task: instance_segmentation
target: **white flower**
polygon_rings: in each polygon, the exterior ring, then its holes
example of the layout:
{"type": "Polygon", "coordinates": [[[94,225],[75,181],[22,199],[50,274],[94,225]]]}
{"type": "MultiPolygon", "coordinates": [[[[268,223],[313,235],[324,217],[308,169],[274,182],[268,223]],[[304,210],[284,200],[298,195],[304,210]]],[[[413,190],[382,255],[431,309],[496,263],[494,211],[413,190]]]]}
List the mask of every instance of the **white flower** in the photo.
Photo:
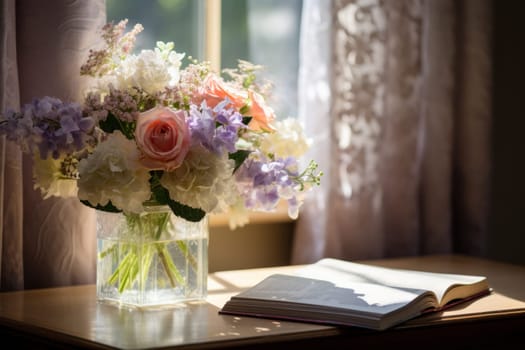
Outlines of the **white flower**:
{"type": "Polygon", "coordinates": [[[106,205],[110,201],[114,206],[127,212],[139,213],[143,211],[142,203],[150,198],[149,172],[139,164],[139,152],[134,141],[126,139],[120,131],[115,131],[103,142],[85,159],[81,160],[79,164],[78,197],[82,200],[86,200],[92,205],[106,205]]]}
{"type": "Polygon", "coordinates": [[[232,174],[234,167],[234,162],[229,159],[227,155],[218,156],[201,147],[197,146],[190,150],[181,166],[176,169],[172,172],[165,172],[160,181],[160,182],[169,192],[171,198],[176,201],[194,208],[200,208],[207,212],[211,212],[215,209],[230,203],[235,200],[236,194],[236,187],[232,174]]]}
{"type": "Polygon", "coordinates": [[[297,119],[289,118],[284,120],[275,122],[274,127],[279,132],[265,133],[262,141],[260,147],[263,152],[267,154],[273,154],[277,157],[285,158],[290,156],[298,158],[305,154],[309,147],[311,142],[305,136],[302,126],[297,119]]]}
{"type": "Polygon", "coordinates": [[[33,174],[35,181],[34,188],[40,190],[44,199],[46,199],[52,196],[65,197],[77,197],[77,180],[72,177],[68,177],[62,172],[62,166],[65,158],[54,159],[50,157],[46,159],[42,159],[35,153],[33,160],[33,174]]]}
{"type": "MultiPolygon", "coordinates": [[[[116,89],[121,90],[126,90],[130,88],[133,84],[133,77],[135,73],[136,69],[137,55],[130,55],[123,59],[120,63],[116,69],[114,70],[113,75],[108,75],[105,79],[105,81],[101,79],[101,83],[103,84],[107,83],[108,88],[111,83],[116,89]]],[[[109,87],[107,90],[109,91],[109,87]]]]}
{"type": "Polygon", "coordinates": [[[154,94],[178,83],[180,76],[179,71],[184,54],[179,54],[170,50],[157,48],[154,50],[143,50],[137,55],[129,55],[123,60],[115,71],[117,84],[117,88],[124,89],[134,86],[141,88],[149,94],[154,94]]]}
{"type": "Polygon", "coordinates": [[[168,84],[169,88],[174,86],[179,82],[180,78],[180,71],[181,61],[184,56],[184,54],[179,54],[173,51],[171,52],[170,52],[167,59],[169,64],[168,67],[168,72],[170,76],[170,80],[168,84]]]}
{"type": "Polygon", "coordinates": [[[230,230],[233,230],[239,227],[242,227],[249,223],[249,210],[245,207],[243,198],[239,196],[237,201],[230,206],[227,211],[228,215],[228,222],[230,230]]]}

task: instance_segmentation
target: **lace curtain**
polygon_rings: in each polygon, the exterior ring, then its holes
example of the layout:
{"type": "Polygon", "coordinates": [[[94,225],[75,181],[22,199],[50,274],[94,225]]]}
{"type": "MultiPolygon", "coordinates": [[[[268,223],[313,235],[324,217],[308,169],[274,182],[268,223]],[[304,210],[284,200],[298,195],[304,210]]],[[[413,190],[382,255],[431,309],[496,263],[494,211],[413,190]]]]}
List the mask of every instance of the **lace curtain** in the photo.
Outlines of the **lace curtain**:
{"type": "Polygon", "coordinates": [[[454,252],[481,255],[485,250],[490,177],[491,75],[491,9],[489,0],[401,0],[391,1],[369,0],[337,0],[327,1],[305,0],[303,6],[300,79],[299,88],[299,114],[315,144],[311,156],[319,160],[325,174],[321,186],[313,196],[308,197],[296,226],[292,263],[308,263],[327,256],[351,259],[358,259],[454,252]]]}
{"type": "MultiPolygon", "coordinates": [[[[0,286],[1,291],[90,283],[94,283],[96,274],[96,247],[94,211],[80,204],[76,198],[67,200],[55,198],[43,200],[39,192],[33,190],[31,160],[22,155],[14,145],[0,137],[0,263],[1,267],[0,286]]],[[[8,107],[17,109],[22,104],[29,103],[33,98],[49,95],[72,101],[78,101],[83,83],[78,74],[81,62],[85,60],[88,50],[96,45],[99,39],[97,31],[105,22],[105,0],[87,1],[73,1],[3,0],[0,12],[1,22],[0,51],[2,66],[0,72],[1,81],[0,106],[2,111],[8,107]]]]}

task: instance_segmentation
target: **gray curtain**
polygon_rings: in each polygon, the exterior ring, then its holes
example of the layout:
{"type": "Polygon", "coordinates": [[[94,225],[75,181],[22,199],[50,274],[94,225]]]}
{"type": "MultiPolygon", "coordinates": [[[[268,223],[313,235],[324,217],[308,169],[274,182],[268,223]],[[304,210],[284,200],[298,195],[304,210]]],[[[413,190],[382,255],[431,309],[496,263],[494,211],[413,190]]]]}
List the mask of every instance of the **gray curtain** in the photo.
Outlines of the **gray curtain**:
{"type": "Polygon", "coordinates": [[[310,156],[319,160],[325,173],[321,187],[307,199],[297,223],[292,256],[292,263],[308,263],[327,256],[349,259],[361,259],[441,253],[484,255],[487,237],[491,166],[490,152],[491,104],[491,59],[492,25],[490,0],[407,0],[385,1],[338,0],[326,1],[304,0],[303,7],[299,104],[300,115],[315,143],[310,156]]]}
{"type": "MultiPolygon", "coordinates": [[[[0,290],[4,291],[90,283],[94,283],[96,275],[96,249],[95,214],[93,210],[83,206],[77,199],[52,198],[43,200],[39,192],[33,189],[31,158],[22,155],[15,145],[0,138],[0,261],[1,267],[0,290]]],[[[35,0],[3,0],[1,5],[0,52],[2,65],[0,73],[1,81],[0,106],[2,111],[9,107],[15,109],[37,97],[54,96],[64,100],[81,102],[82,87],[84,83],[79,74],[80,65],[87,57],[89,49],[95,47],[99,41],[99,30],[105,22],[105,0],[68,1],[64,0],[43,1],[35,0]]]]}

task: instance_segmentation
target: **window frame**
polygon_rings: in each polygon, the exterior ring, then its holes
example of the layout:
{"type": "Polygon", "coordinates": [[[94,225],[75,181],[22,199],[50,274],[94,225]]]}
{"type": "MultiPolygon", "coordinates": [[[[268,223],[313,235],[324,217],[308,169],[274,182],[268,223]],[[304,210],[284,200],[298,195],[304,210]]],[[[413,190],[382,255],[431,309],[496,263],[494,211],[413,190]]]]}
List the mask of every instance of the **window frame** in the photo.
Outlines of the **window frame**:
{"type": "Polygon", "coordinates": [[[218,72],[221,70],[221,22],[222,12],[221,8],[222,4],[222,0],[205,0],[204,7],[204,21],[203,21],[205,28],[203,42],[204,40],[204,60],[209,61],[212,69],[218,72]]]}

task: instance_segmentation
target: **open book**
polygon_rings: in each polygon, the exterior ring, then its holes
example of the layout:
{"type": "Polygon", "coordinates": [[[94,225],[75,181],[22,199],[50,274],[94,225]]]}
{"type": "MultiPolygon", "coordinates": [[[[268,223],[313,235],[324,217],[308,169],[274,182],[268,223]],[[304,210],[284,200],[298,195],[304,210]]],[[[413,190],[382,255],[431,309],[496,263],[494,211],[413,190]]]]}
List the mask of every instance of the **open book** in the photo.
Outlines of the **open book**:
{"type": "Polygon", "coordinates": [[[234,296],[218,311],[222,314],[239,315],[339,325],[357,326],[371,329],[384,330],[428,312],[440,311],[448,307],[491,293],[486,277],[480,276],[436,273],[380,267],[328,258],[301,268],[292,274],[275,274],[266,278],[254,286],[234,296]]]}

